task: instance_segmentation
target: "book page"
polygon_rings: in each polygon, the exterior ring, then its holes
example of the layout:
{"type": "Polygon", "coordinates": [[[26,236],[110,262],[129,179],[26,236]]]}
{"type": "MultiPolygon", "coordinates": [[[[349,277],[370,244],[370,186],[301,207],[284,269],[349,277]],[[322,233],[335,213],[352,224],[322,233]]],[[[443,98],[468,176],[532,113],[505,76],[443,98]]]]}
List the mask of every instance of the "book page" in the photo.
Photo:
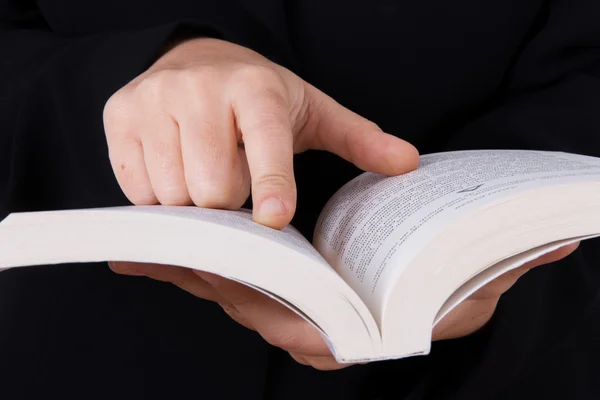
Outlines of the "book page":
{"type": "Polygon", "coordinates": [[[381,357],[381,339],[377,325],[366,306],[358,296],[326,262],[300,233],[291,227],[278,231],[253,222],[250,210],[232,211],[204,209],[195,207],[129,206],[74,210],[64,210],[22,213],[13,213],[0,223],[0,269],[63,264],[101,262],[112,260],[173,265],[207,272],[237,281],[255,289],[280,302],[317,327],[334,349],[334,354],[340,362],[360,360],[381,357]]]}
{"type": "MultiPolygon", "coordinates": [[[[188,219],[192,219],[221,225],[257,235],[285,246],[291,250],[301,253],[330,268],[330,266],[305,237],[290,224],[281,230],[273,229],[257,223],[252,220],[252,210],[240,209],[235,211],[200,208],[193,206],[124,206],[122,207],[110,207],[111,211],[121,211],[125,213],[148,213],[166,216],[171,216],[188,219]]],[[[103,208],[77,211],[94,213],[103,208]]],[[[23,223],[23,218],[26,218],[27,213],[19,215],[19,223],[23,223]]],[[[9,224],[14,220],[14,216],[6,219],[3,224],[9,224]]],[[[37,213],[36,213],[34,218],[38,218],[37,213]]],[[[52,215],[51,211],[46,215],[52,215]]]]}
{"type": "Polygon", "coordinates": [[[438,312],[434,321],[434,327],[448,314],[461,303],[483,286],[509,271],[517,268],[546,254],[556,250],[564,246],[584,240],[598,237],[598,234],[567,239],[549,243],[512,256],[501,261],[487,268],[467,281],[450,296],[438,312]]]}
{"type": "Polygon", "coordinates": [[[116,207],[111,210],[122,210],[128,212],[153,213],[163,215],[169,215],[183,218],[192,219],[215,223],[233,228],[266,238],[285,246],[292,250],[299,252],[327,266],[329,266],[322,256],[321,256],[307,239],[297,230],[293,226],[289,225],[280,230],[273,229],[257,223],[253,221],[251,210],[241,209],[235,211],[200,208],[194,206],[184,207],[177,206],[173,207],[169,206],[138,206],[134,207],[116,207]]]}
{"type": "Polygon", "coordinates": [[[504,150],[483,150],[441,153],[422,156],[419,168],[411,173],[395,177],[386,177],[370,173],[363,174],[347,184],[334,195],[322,212],[315,231],[315,246],[334,268],[364,300],[372,311],[380,310],[381,302],[402,271],[427,243],[462,214],[507,200],[512,196],[539,187],[600,179],[600,160],[595,158],[555,152],[504,150]]]}

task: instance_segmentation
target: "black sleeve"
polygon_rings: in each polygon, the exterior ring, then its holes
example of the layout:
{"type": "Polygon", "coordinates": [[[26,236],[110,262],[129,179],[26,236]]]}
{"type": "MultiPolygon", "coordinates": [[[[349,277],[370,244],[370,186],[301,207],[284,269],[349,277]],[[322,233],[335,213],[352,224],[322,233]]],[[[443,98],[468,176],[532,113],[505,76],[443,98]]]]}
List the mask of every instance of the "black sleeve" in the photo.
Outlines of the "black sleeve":
{"type": "MultiPolygon", "coordinates": [[[[231,398],[231,394],[261,392],[268,349],[258,336],[237,326],[213,304],[198,300],[174,286],[150,280],[128,280],[111,273],[105,265],[88,264],[10,270],[0,273],[0,327],[0,374],[2,382],[0,398],[37,398],[41,393],[60,392],[63,398],[99,398],[112,397],[125,398],[180,398],[191,394],[205,398],[231,398]],[[210,346],[195,346],[200,341],[206,341],[210,346]]],[[[62,1],[0,0],[0,219],[9,212],[120,205],[127,202],[116,182],[110,166],[101,115],[106,101],[118,89],[145,70],[171,41],[189,35],[214,36],[252,48],[278,62],[267,32],[226,0],[194,0],[193,8],[205,12],[206,18],[182,20],[160,15],[162,21],[145,23],[142,18],[130,21],[132,28],[105,30],[84,36],[55,32],[36,4],[44,4],[59,13],[62,1]]],[[[186,14],[175,7],[165,7],[165,12],[186,14]]]]}
{"type": "MultiPolygon", "coordinates": [[[[502,297],[491,322],[479,333],[467,338],[434,343],[427,372],[410,399],[450,398],[455,399],[511,398],[596,398],[598,394],[597,379],[598,335],[600,331],[598,291],[600,284],[600,242],[595,239],[584,242],[575,254],[559,262],[532,270],[523,277],[502,297]]],[[[600,2],[596,0],[557,0],[547,2],[540,24],[516,57],[505,81],[503,100],[462,128],[443,145],[447,149],[509,148],[563,151],[600,156],[600,2]]]]}
{"type": "Polygon", "coordinates": [[[448,144],[448,148],[480,148],[492,146],[503,148],[516,148],[558,150],[600,156],[600,2],[593,0],[576,1],[558,0],[547,1],[538,25],[530,39],[516,56],[511,69],[507,72],[502,90],[504,94],[500,103],[487,107],[488,111],[462,129],[448,144]]]}
{"type": "Polygon", "coordinates": [[[102,113],[106,100],[122,86],[148,68],[160,53],[172,40],[191,35],[219,37],[254,49],[276,58],[267,33],[242,11],[235,8],[227,1],[213,1],[199,2],[205,9],[205,17],[201,19],[153,21],[146,24],[137,20],[134,25],[144,25],[134,29],[113,29],[82,36],[67,35],[53,31],[34,1],[24,0],[0,0],[0,74],[1,78],[0,105],[0,217],[14,211],[106,206],[127,203],[113,176],[108,157],[102,121],[102,113]]]}

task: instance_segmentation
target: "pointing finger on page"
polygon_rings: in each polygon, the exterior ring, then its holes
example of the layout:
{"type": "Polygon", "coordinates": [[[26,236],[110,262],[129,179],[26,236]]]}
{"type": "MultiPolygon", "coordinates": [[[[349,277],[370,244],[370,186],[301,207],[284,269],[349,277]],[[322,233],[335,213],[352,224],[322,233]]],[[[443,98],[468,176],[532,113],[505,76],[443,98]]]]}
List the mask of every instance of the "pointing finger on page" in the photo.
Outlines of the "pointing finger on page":
{"type": "Polygon", "coordinates": [[[252,182],[252,196],[254,207],[254,219],[258,222],[276,229],[286,226],[291,220],[294,214],[296,205],[296,187],[293,169],[293,137],[287,95],[283,86],[273,74],[260,69],[252,72],[245,82],[256,82],[256,87],[238,92],[233,103],[236,118],[243,140],[252,182]]]}

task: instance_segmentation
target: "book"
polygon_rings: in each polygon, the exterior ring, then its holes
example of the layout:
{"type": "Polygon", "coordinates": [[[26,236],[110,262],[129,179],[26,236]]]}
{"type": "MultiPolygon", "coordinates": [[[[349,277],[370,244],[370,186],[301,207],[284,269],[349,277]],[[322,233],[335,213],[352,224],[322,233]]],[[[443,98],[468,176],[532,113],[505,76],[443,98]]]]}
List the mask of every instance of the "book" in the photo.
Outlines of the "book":
{"type": "Polygon", "coordinates": [[[127,261],[167,264],[207,271],[247,285],[282,303],[311,323],[320,332],[338,361],[345,363],[401,358],[430,352],[433,327],[454,308],[479,288],[504,273],[546,253],[573,242],[600,236],[600,158],[557,152],[522,150],[473,150],[422,155],[418,169],[400,176],[388,177],[371,173],[363,173],[343,186],[331,197],[318,218],[312,244],[291,226],[278,231],[255,223],[249,210],[228,211],[190,207],[154,206],[131,206],[91,209],[13,213],[0,223],[0,268],[84,262],[127,261]]]}

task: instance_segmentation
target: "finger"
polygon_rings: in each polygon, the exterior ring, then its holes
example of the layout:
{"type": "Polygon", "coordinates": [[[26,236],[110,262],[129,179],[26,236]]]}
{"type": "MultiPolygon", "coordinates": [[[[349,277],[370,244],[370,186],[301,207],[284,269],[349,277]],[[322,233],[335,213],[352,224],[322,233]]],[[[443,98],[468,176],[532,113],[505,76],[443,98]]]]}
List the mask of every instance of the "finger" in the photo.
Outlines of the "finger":
{"type": "Polygon", "coordinates": [[[126,196],[133,204],[140,205],[156,204],[158,201],[153,191],[145,164],[142,144],[136,132],[136,125],[133,120],[133,114],[121,99],[121,96],[113,96],[106,104],[103,115],[104,126],[109,152],[109,158],[117,181],[126,196]]]}
{"type": "Polygon", "coordinates": [[[301,364],[306,366],[310,366],[318,370],[325,371],[337,370],[345,368],[350,366],[354,364],[341,364],[337,362],[333,356],[305,356],[307,355],[291,352],[290,351],[290,356],[296,361],[301,364]]]}
{"type": "Polygon", "coordinates": [[[414,170],[419,164],[419,155],[417,149],[411,144],[399,138],[383,132],[377,125],[342,106],[331,98],[312,86],[307,85],[308,94],[311,98],[313,110],[309,112],[315,121],[307,124],[305,129],[313,130],[300,133],[309,148],[328,151],[337,155],[352,163],[363,170],[392,176],[402,174],[414,170]]]}
{"type": "Polygon", "coordinates": [[[529,270],[535,267],[554,262],[558,261],[568,256],[574,252],[579,246],[580,242],[575,242],[577,243],[570,244],[557,249],[525,264],[521,268],[529,270]]]}
{"type": "Polygon", "coordinates": [[[306,366],[310,366],[309,362],[308,361],[304,355],[302,354],[291,352],[289,352],[290,356],[297,362],[302,365],[306,366]]]}
{"type": "Polygon", "coordinates": [[[242,136],[252,181],[252,194],[255,221],[274,228],[281,228],[289,224],[295,211],[296,203],[296,187],[293,170],[293,138],[290,120],[290,112],[285,89],[276,76],[266,72],[252,72],[247,78],[245,87],[234,94],[233,103],[236,120],[242,136]]]}
{"type": "Polygon", "coordinates": [[[221,304],[220,302],[219,306],[220,305],[227,315],[231,318],[236,322],[250,330],[256,330],[250,321],[247,320],[233,305],[229,304],[221,304]]]}
{"type": "Polygon", "coordinates": [[[217,293],[236,308],[246,321],[271,345],[293,352],[311,356],[330,356],[331,352],[316,329],[298,315],[286,307],[265,295],[257,291],[236,282],[210,274],[204,272],[196,271],[196,273],[213,286],[217,293]]]}
{"type": "Polygon", "coordinates": [[[448,313],[434,328],[432,334],[432,341],[444,340],[467,336],[484,326],[492,317],[500,298],[499,296],[480,299],[469,298],[462,302],[455,308],[448,313]]]}
{"type": "Polygon", "coordinates": [[[477,300],[481,300],[500,297],[504,293],[510,289],[517,281],[521,277],[526,273],[533,268],[543,265],[558,261],[566,257],[575,251],[579,247],[579,242],[559,248],[556,250],[541,256],[519,267],[507,272],[485,285],[470,296],[470,299],[477,300]]]}
{"type": "Polygon", "coordinates": [[[455,338],[465,336],[474,332],[486,324],[492,317],[502,294],[509,290],[523,274],[535,267],[557,261],[569,255],[578,247],[579,243],[568,245],[546,254],[518,268],[504,274],[481,288],[467,299],[462,302],[440,321],[435,327],[432,334],[433,340],[442,340],[455,338]]]}
{"type": "Polygon", "coordinates": [[[172,116],[164,112],[158,112],[151,116],[145,116],[145,121],[141,124],[143,132],[142,141],[145,163],[153,190],[160,203],[164,205],[188,205],[192,203],[189,195],[185,179],[181,150],[179,126],[172,116]]]}
{"type": "Polygon", "coordinates": [[[205,281],[195,274],[190,269],[181,267],[147,263],[139,263],[115,261],[108,263],[111,270],[119,274],[134,276],[145,276],[158,281],[172,283],[191,294],[197,297],[211,301],[227,304],[227,301],[223,298],[205,281]]]}
{"type": "Polygon", "coordinates": [[[195,204],[201,207],[233,209],[237,209],[241,207],[249,196],[250,184],[244,173],[244,166],[238,152],[238,143],[233,115],[229,107],[219,102],[217,93],[210,93],[206,89],[187,104],[183,104],[178,108],[183,111],[176,115],[181,130],[181,145],[185,179],[190,196],[195,204]]]}

